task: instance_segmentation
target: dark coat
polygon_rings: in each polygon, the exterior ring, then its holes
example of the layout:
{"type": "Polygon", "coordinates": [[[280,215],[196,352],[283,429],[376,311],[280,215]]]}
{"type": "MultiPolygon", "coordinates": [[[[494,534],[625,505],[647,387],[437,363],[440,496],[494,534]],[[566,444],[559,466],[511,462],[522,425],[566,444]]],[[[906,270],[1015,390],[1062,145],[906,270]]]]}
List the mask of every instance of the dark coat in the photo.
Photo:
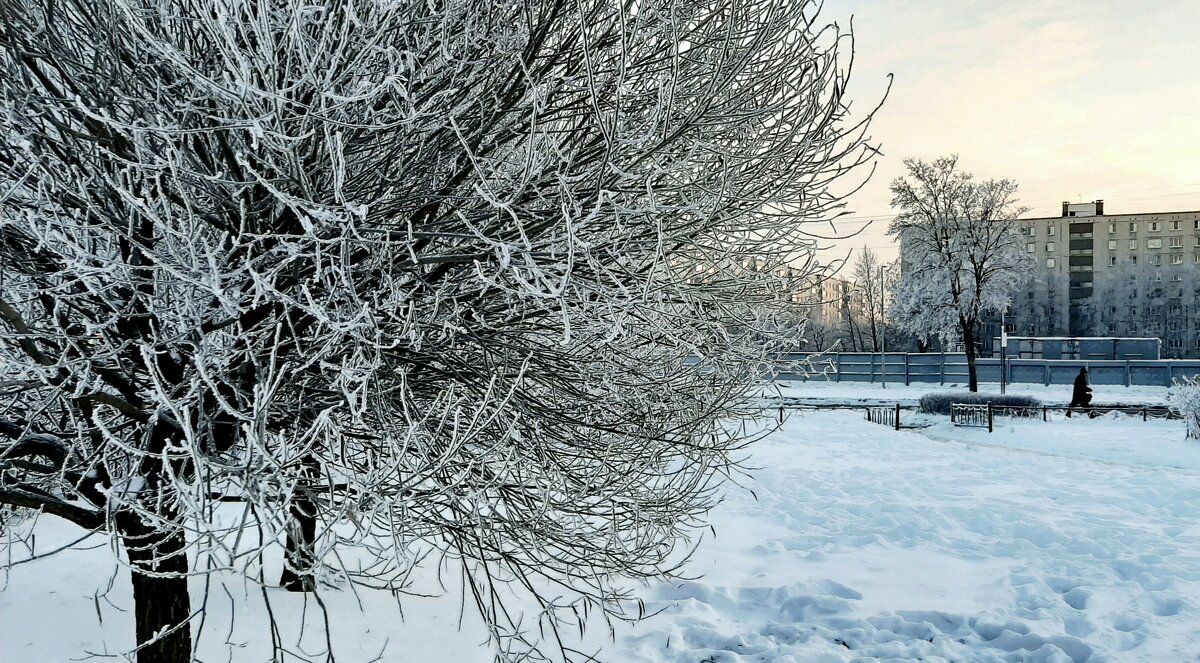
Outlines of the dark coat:
{"type": "Polygon", "coordinates": [[[1087,374],[1081,371],[1079,375],[1075,378],[1072,397],[1072,405],[1077,404],[1081,404],[1085,405],[1091,402],[1092,395],[1092,391],[1088,383],[1087,374]]]}

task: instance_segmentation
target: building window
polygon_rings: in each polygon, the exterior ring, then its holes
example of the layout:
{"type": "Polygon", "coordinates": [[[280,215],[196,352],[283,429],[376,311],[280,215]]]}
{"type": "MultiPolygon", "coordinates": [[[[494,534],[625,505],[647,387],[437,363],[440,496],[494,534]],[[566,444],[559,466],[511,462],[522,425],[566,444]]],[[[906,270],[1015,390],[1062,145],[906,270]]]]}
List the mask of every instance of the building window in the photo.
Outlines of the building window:
{"type": "Polygon", "coordinates": [[[1183,274],[1176,273],[1172,275],[1171,281],[1174,282],[1182,282],[1183,278],[1183,274]]]}
{"type": "Polygon", "coordinates": [[[1054,252],[1055,250],[1055,242],[1047,242],[1046,245],[1046,251],[1049,252],[1054,252]]]}
{"type": "Polygon", "coordinates": [[[1026,251],[1029,253],[1034,253],[1035,251],[1035,243],[1029,241],[1026,245],[1026,251]]]}
{"type": "Polygon", "coordinates": [[[1055,268],[1056,262],[1055,258],[1051,257],[1046,259],[1046,267],[1051,269],[1055,268]]]}
{"type": "Polygon", "coordinates": [[[1183,254],[1172,254],[1170,257],[1170,264],[1175,265],[1183,263],[1183,254]]]}
{"type": "Polygon", "coordinates": [[[1152,254],[1150,258],[1149,264],[1154,265],[1162,265],[1162,254],[1152,254]]]}
{"type": "Polygon", "coordinates": [[[1068,235],[1072,239],[1078,239],[1091,238],[1093,237],[1093,233],[1089,231],[1084,231],[1080,232],[1073,232],[1068,235]]]}
{"type": "Polygon", "coordinates": [[[1133,250],[1137,249],[1138,245],[1138,243],[1136,239],[1130,239],[1129,242],[1129,250],[1133,250]]]}
{"type": "Polygon", "coordinates": [[[1171,224],[1171,230],[1176,231],[1181,230],[1181,222],[1179,221],[1172,221],[1171,224]]]}
{"type": "MultiPolygon", "coordinates": [[[[1137,263],[1137,256],[1135,255],[1131,255],[1130,258],[1130,263],[1134,265],[1138,264],[1137,263]]],[[[1132,274],[1131,277],[1133,276],[1132,274]]]]}
{"type": "Polygon", "coordinates": [[[1109,234],[1115,234],[1116,232],[1116,223],[1114,222],[1110,222],[1109,225],[1109,231],[1108,229],[1109,234]]]}
{"type": "Polygon", "coordinates": [[[1070,265],[1069,271],[1074,272],[1093,272],[1093,265],[1070,265]]]}
{"type": "Polygon", "coordinates": [[[1116,250],[1117,246],[1117,241],[1115,240],[1108,240],[1107,245],[1108,250],[1116,250]]]}
{"type": "Polygon", "coordinates": [[[1056,227],[1052,225],[1050,225],[1047,230],[1047,235],[1050,236],[1055,236],[1056,234],[1056,227]]]}
{"type": "Polygon", "coordinates": [[[1172,248],[1178,248],[1182,247],[1182,237],[1169,237],[1169,246],[1172,248]]]}
{"type": "Polygon", "coordinates": [[[1109,256],[1109,266],[1113,266],[1117,264],[1117,256],[1113,255],[1114,256],[1109,256]]]}
{"type": "Polygon", "coordinates": [[[1161,238],[1153,238],[1147,240],[1147,249],[1161,249],[1163,246],[1163,242],[1161,238]]]}
{"type": "Polygon", "coordinates": [[[1159,222],[1155,221],[1151,221],[1149,224],[1149,232],[1157,232],[1161,230],[1159,222]]]}
{"type": "Polygon", "coordinates": [[[1129,230],[1130,234],[1136,234],[1137,230],[1137,223],[1135,222],[1130,222],[1129,225],[1129,230]]]}

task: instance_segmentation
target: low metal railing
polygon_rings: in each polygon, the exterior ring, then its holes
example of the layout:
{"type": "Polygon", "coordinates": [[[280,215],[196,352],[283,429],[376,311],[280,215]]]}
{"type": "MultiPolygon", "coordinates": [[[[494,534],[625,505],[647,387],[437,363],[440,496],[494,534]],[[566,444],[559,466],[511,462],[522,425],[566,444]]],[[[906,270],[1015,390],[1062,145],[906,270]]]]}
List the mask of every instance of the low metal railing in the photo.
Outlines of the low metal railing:
{"type": "Polygon", "coordinates": [[[990,404],[952,404],[951,409],[951,422],[955,425],[981,427],[987,427],[991,433],[994,428],[994,417],[999,416],[1014,418],[1040,419],[1049,422],[1053,413],[1077,413],[1083,416],[1093,417],[1113,412],[1118,412],[1135,417],[1140,416],[1144,422],[1153,419],[1171,419],[1176,417],[1167,406],[1112,406],[1100,405],[1083,407],[994,405],[990,404]]]}
{"type": "Polygon", "coordinates": [[[900,413],[901,407],[898,403],[894,406],[890,407],[866,407],[866,418],[869,422],[890,426],[897,430],[900,430],[900,413]]]}
{"type": "Polygon", "coordinates": [[[954,426],[986,427],[989,433],[993,431],[994,414],[992,404],[951,404],[951,421],[954,426]]]}

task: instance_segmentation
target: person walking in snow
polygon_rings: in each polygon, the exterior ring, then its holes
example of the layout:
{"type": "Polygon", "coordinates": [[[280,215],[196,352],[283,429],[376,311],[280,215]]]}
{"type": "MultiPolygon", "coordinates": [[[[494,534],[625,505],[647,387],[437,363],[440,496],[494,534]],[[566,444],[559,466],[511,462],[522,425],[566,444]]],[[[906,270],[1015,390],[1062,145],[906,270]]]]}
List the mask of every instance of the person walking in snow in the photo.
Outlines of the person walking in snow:
{"type": "Polygon", "coordinates": [[[1092,390],[1088,383],[1088,372],[1086,367],[1083,367],[1075,379],[1073,388],[1072,399],[1066,412],[1066,416],[1071,418],[1072,410],[1077,407],[1086,412],[1091,416],[1090,406],[1092,399],[1092,390]]]}

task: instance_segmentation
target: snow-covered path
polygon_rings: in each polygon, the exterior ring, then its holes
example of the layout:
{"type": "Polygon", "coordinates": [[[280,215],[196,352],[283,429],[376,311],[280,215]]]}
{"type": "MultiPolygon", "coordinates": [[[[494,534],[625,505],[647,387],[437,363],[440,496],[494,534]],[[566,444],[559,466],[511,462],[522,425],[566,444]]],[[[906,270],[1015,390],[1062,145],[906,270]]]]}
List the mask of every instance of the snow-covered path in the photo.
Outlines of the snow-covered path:
{"type": "MultiPolygon", "coordinates": [[[[693,567],[704,579],[655,590],[652,606],[666,611],[620,643],[626,651],[617,660],[665,661],[934,661],[1200,661],[1200,473],[1073,456],[1060,448],[1053,454],[933,440],[915,432],[898,432],[862,421],[856,414],[819,412],[789,421],[783,430],[756,448],[754,460],[763,467],[752,484],[758,499],[737,491],[712,515],[718,536],[700,548],[693,567]]],[[[1184,444],[1182,424],[1083,420],[1042,425],[1043,436],[1091,426],[1098,437],[1122,436],[1127,444],[1184,444]]]]}

